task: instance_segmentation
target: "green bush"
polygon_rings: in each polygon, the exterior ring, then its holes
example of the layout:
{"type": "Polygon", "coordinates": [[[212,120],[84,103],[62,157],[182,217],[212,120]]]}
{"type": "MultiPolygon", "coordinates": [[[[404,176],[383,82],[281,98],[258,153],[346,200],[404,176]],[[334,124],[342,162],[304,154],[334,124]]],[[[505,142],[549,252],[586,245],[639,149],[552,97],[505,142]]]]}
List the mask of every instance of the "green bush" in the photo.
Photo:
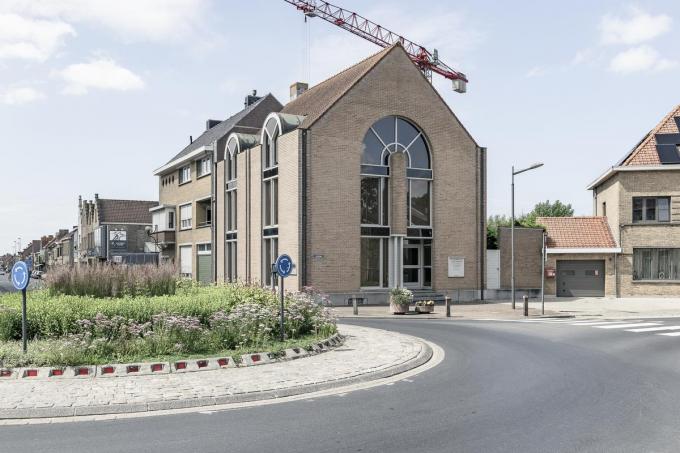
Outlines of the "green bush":
{"type": "Polygon", "coordinates": [[[100,264],[90,266],[58,267],[46,274],[45,283],[51,295],[69,295],[98,297],[155,296],[175,294],[176,288],[176,270],[174,266],[166,264],[160,266],[152,265],[121,265],[100,264]]]}
{"type": "MultiPolygon", "coordinates": [[[[237,284],[202,287],[191,284],[179,285],[176,295],[152,297],[129,297],[101,299],[85,296],[51,296],[47,290],[29,292],[27,305],[28,331],[31,342],[39,345],[35,362],[55,364],[78,364],[136,360],[140,357],[163,357],[180,354],[208,354],[228,350],[258,349],[276,343],[279,333],[278,326],[279,312],[277,296],[268,289],[237,284]]],[[[336,331],[334,315],[322,303],[325,299],[317,294],[288,293],[285,299],[286,321],[286,338],[293,340],[313,336],[329,336],[336,331]]],[[[0,366],[17,362],[15,345],[21,336],[20,296],[16,293],[0,295],[0,366]]]]}

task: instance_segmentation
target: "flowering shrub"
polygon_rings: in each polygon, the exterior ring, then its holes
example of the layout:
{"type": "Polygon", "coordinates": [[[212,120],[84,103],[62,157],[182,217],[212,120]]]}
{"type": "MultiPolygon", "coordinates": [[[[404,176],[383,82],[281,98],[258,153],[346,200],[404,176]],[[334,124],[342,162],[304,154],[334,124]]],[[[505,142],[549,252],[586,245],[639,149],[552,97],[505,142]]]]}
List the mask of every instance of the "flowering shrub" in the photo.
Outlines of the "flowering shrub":
{"type": "Polygon", "coordinates": [[[405,288],[392,288],[390,291],[391,299],[392,303],[399,305],[404,304],[409,304],[413,297],[412,293],[409,289],[405,288]]]}
{"type": "Polygon", "coordinates": [[[423,307],[428,306],[434,306],[435,304],[435,302],[431,300],[420,300],[415,303],[415,306],[423,307]]]}
{"type": "MultiPolygon", "coordinates": [[[[153,298],[135,298],[113,299],[104,302],[91,298],[69,298],[41,302],[29,305],[30,337],[52,342],[53,346],[40,356],[51,364],[66,364],[73,365],[135,360],[139,357],[157,357],[180,354],[204,354],[262,348],[279,340],[279,303],[276,295],[267,289],[240,285],[223,285],[216,287],[190,288],[191,297],[178,294],[159,303],[153,298]],[[75,309],[69,304],[79,299],[86,309],[75,309]]],[[[319,293],[287,293],[285,300],[285,339],[293,340],[313,336],[328,336],[336,332],[336,320],[331,310],[320,303],[324,301],[319,293]]],[[[3,295],[0,299],[0,333],[6,341],[20,338],[20,311],[13,307],[3,307],[11,298],[3,295]]],[[[3,355],[3,344],[0,340],[0,367],[7,357],[3,355]]]]}

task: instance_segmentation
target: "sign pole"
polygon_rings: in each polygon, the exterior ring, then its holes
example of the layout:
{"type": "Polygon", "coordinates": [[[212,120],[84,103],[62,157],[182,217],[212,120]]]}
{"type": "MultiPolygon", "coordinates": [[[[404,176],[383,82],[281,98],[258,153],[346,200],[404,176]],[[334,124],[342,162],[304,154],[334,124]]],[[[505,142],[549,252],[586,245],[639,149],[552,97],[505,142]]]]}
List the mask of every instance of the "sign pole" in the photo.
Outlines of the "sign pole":
{"type": "Polygon", "coordinates": [[[292,259],[288,255],[284,254],[277,258],[274,266],[280,280],[280,339],[283,343],[285,339],[284,320],[285,316],[284,309],[285,311],[284,296],[284,281],[286,277],[290,276],[293,270],[294,266],[292,259]]]}
{"type": "Polygon", "coordinates": [[[284,282],[285,278],[281,278],[280,281],[280,338],[282,342],[285,340],[284,319],[284,282]]]}
{"type": "Polygon", "coordinates": [[[22,345],[23,353],[27,353],[27,312],[26,291],[26,287],[22,291],[22,345]]]}
{"type": "MultiPolygon", "coordinates": [[[[11,280],[14,287],[22,292],[22,347],[23,353],[27,353],[27,303],[26,301],[27,287],[30,281],[30,267],[24,261],[18,261],[13,265],[11,273],[11,280]]],[[[30,265],[32,266],[32,261],[29,261],[30,265]]]]}

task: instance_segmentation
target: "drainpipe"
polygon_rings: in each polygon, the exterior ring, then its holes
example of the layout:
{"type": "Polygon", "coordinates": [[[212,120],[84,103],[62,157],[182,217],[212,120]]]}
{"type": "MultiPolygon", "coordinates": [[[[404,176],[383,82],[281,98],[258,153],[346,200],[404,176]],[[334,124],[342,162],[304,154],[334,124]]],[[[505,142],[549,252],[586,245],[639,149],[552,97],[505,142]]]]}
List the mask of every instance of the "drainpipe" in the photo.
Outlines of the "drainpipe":
{"type": "Polygon", "coordinates": [[[480,241],[479,245],[480,249],[480,298],[483,302],[485,298],[486,272],[486,195],[486,177],[487,149],[486,147],[480,147],[480,179],[479,188],[480,196],[479,200],[480,212],[480,241]]]}
{"type": "Polygon", "coordinates": [[[301,133],[300,168],[301,180],[300,197],[300,235],[299,267],[298,276],[300,289],[307,286],[307,148],[307,141],[309,138],[308,131],[303,129],[301,133]]]}
{"type": "Polygon", "coordinates": [[[211,180],[211,240],[212,275],[213,283],[217,283],[217,222],[217,163],[218,159],[217,140],[213,144],[211,180]]]}

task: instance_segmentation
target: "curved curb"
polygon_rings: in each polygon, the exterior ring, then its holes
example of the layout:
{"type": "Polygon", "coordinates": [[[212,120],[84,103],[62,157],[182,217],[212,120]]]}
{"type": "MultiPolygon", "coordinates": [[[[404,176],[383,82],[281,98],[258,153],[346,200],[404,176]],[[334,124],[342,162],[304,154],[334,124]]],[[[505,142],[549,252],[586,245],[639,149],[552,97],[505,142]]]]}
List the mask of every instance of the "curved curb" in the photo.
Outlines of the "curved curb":
{"type": "MultiPolygon", "coordinates": [[[[0,382],[11,379],[30,380],[53,379],[85,379],[130,377],[146,375],[195,372],[229,368],[239,368],[286,361],[319,354],[326,352],[343,345],[345,339],[343,335],[338,333],[312,344],[309,350],[299,347],[285,349],[280,357],[270,352],[259,352],[242,354],[237,364],[231,356],[222,356],[192,359],[180,359],[173,362],[140,362],[117,364],[70,366],[0,368],[0,382]]],[[[4,418],[0,412],[0,419],[4,418]]]]}
{"type": "Polygon", "coordinates": [[[130,404],[71,407],[17,409],[3,410],[0,414],[0,419],[5,420],[52,418],[118,414],[129,414],[134,413],[227,405],[276,399],[311,393],[359,384],[375,380],[387,378],[415,369],[427,363],[433,357],[433,351],[427,342],[416,337],[401,334],[414,339],[422,347],[417,355],[400,363],[381,370],[370,371],[353,376],[307,385],[296,386],[283,389],[258,391],[215,397],[195,398],[130,404]]]}

